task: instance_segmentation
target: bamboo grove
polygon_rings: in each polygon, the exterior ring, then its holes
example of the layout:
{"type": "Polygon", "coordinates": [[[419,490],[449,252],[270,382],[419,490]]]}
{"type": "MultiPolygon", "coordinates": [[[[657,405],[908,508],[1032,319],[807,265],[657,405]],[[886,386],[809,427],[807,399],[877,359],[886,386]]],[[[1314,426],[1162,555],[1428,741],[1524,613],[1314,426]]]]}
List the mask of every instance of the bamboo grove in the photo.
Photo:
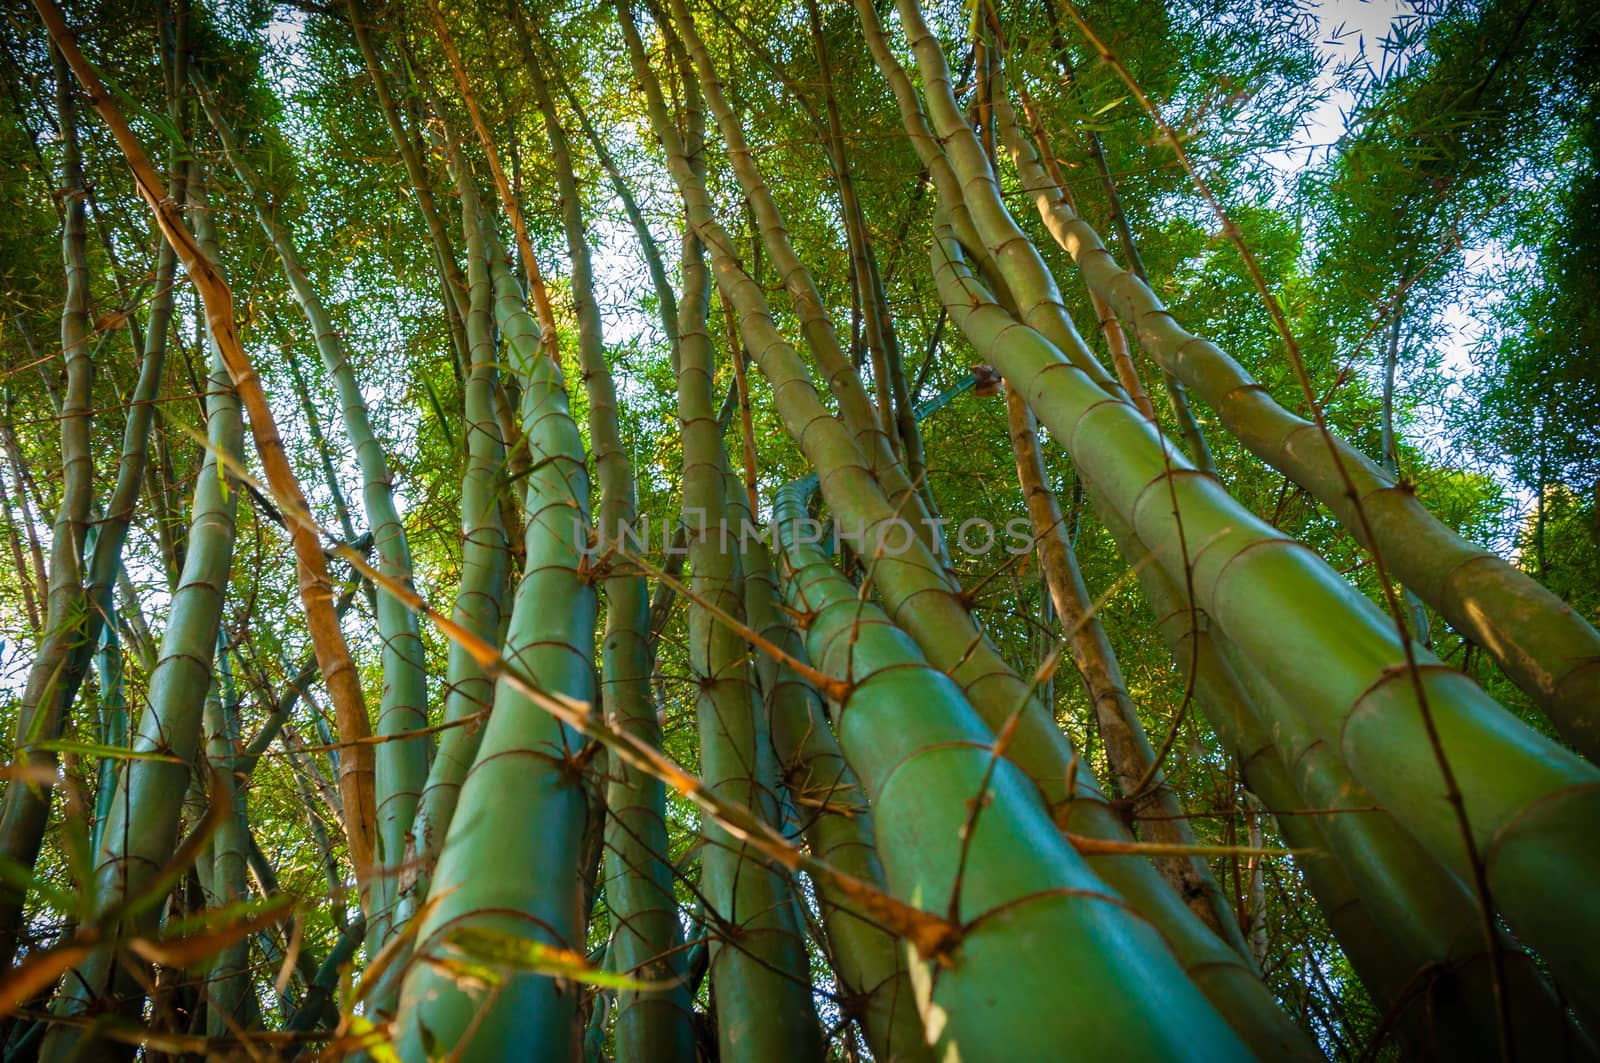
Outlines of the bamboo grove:
{"type": "Polygon", "coordinates": [[[5,7],[4,173],[0,622],[6,765],[0,784],[0,931],[6,1060],[238,1058],[428,1060],[1596,1059],[1600,1029],[1600,634],[1596,634],[1594,190],[1600,25],[1576,2],[1414,5],[1352,54],[1338,4],[841,0],[34,1],[5,7]],[[1446,356],[1456,318],[1483,324],[1470,366],[1446,356]],[[1344,100],[1331,143],[1316,145],[1308,110],[1344,100]]]}

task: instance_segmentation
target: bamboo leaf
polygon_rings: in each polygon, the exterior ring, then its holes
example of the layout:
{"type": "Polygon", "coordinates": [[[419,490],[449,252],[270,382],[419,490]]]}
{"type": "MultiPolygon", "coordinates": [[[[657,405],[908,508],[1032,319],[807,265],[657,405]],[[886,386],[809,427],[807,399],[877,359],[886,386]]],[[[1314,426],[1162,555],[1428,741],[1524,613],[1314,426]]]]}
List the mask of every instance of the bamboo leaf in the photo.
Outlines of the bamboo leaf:
{"type": "Polygon", "coordinates": [[[119,759],[153,761],[184,765],[183,761],[175,756],[147,751],[140,751],[97,743],[61,739],[37,743],[33,748],[43,751],[119,759]]]}
{"type": "Polygon", "coordinates": [[[1105,114],[1123,103],[1128,99],[1128,95],[1121,95],[1108,102],[1091,113],[1090,118],[1096,118],[1105,114]]]}
{"type": "Polygon", "coordinates": [[[146,961],[169,967],[185,968],[196,966],[213,958],[231,944],[264,927],[279,922],[292,903],[291,898],[279,897],[247,919],[230,918],[240,905],[204,913],[210,919],[229,914],[230,920],[218,928],[191,934],[183,934],[152,939],[128,939],[127,948],[146,961]]]}
{"type": "Polygon", "coordinates": [[[670,982],[641,980],[591,966],[584,957],[574,952],[522,937],[482,927],[461,926],[451,931],[444,941],[447,946],[459,952],[471,962],[465,965],[440,956],[443,966],[455,966],[475,974],[484,969],[507,969],[567,979],[599,987],[635,991],[650,991],[671,986],[670,982]]]}
{"type": "Polygon", "coordinates": [[[446,416],[443,402],[431,378],[426,374],[420,374],[426,396],[434,414],[439,431],[449,449],[454,453],[460,451],[460,442],[449,430],[450,419],[446,416]]]}
{"type": "Polygon", "coordinates": [[[41,990],[55,981],[62,973],[86,957],[92,949],[92,941],[76,939],[73,943],[53,949],[32,953],[0,979],[0,1014],[10,1014],[41,990]]]}
{"type": "Polygon", "coordinates": [[[376,1063],[402,1063],[394,1049],[386,1033],[370,1020],[361,1015],[351,1015],[349,1022],[349,1030],[354,1038],[376,1063]]]}

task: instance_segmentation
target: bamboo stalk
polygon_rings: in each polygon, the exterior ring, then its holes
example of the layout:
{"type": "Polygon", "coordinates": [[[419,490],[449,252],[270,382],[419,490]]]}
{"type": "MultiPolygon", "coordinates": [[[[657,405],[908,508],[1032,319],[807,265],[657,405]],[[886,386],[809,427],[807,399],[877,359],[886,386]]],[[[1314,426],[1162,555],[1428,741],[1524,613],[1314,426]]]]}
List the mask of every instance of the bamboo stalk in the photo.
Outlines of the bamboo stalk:
{"type": "MultiPolygon", "coordinates": [[[[487,1000],[429,959],[452,931],[465,927],[542,942],[568,951],[582,947],[584,886],[582,860],[587,815],[581,732],[538,709],[523,689],[497,683],[493,705],[470,770],[465,775],[430,887],[429,904],[415,931],[415,957],[401,985],[396,1025],[398,1049],[403,1058],[421,1058],[430,1044],[472,1045],[472,1050],[492,1055],[530,1044],[564,1057],[581,1045],[574,997],[548,975],[510,972],[487,1000]],[[490,862],[539,870],[537,875],[485,876],[480,870],[490,862]]],[[[587,547],[589,485],[581,439],[570,414],[558,363],[546,354],[537,322],[525,311],[526,297],[498,254],[488,263],[507,360],[522,384],[521,422],[533,460],[526,482],[525,564],[506,631],[504,657],[554,693],[578,703],[592,703],[594,692],[593,652],[597,605],[594,587],[581,568],[587,547]]],[[[477,198],[463,196],[465,210],[477,198]]]]}
{"type": "MultiPolygon", "coordinates": [[[[822,696],[804,676],[768,654],[755,662],[773,756],[811,853],[860,880],[883,888],[883,870],[876,854],[872,818],[867,796],[838,746],[822,696]]],[[[911,1061],[930,1059],[904,956],[897,940],[850,896],[825,878],[813,879],[827,940],[829,957],[841,988],[840,1010],[857,1020],[875,1058],[911,1061]]],[[[805,642],[786,611],[767,545],[751,537],[740,537],[746,616],[764,637],[801,661],[806,660],[805,642]]],[[[731,476],[726,488],[734,523],[751,519],[738,500],[743,493],[731,476]]]]}
{"type": "MultiPolygon", "coordinates": [[[[715,357],[708,326],[710,282],[699,237],[690,229],[683,238],[683,291],[678,306],[678,407],[683,430],[683,515],[690,572],[689,667],[696,686],[695,707],[703,778],[710,794],[764,824],[778,823],[778,800],[761,768],[766,733],[758,714],[744,639],[721,618],[743,622],[742,574],[730,533],[723,488],[727,465],[713,393],[715,357]]],[[[808,963],[786,870],[760,848],[712,823],[702,823],[702,894],[711,942],[709,975],[717,1010],[717,1039],[722,1055],[771,1060],[807,1060],[821,1056],[821,1032],[811,999],[808,963]]],[[[669,131],[659,85],[646,60],[627,6],[617,6],[635,68],[645,87],[659,136],[669,131]]],[[[687,67],[688,120],[680,143],[701,144],[699,88],[687,67]]],[[[698,167],[698,147],[680,148],[687,169],[698,167]]]]}
{"type": "Polygon", "coordinates": [[[882,411],[876,410],[837,336],[823,300],[808,270],[793,249],[777,206],[747,144],[742,131],[724,95],[723,86],[683,0],[670,0],[673,22],[695,67],[708,106],[728,147],[730,161],[755,218],[763,242],[785,286],[819,370],[840,405],[842,418],[888,496],[915,518],[917,534],[937,550],[937,541],[924,521],[923,501],[896,455],[889,435],[893,427],[893,405],[888,393],[887,364],[880,370],[885,400],[882,411]]]}
{"type": "Polygon", "coordinates": [[[831,58],[826,41],[821,16],[814,0],[807,0],[807,11],[827,117],[828,141],[840,190],[846,225],[854,234],[852,255],[857,259],[856,270],[868,342],[882,349],[888,390],[892,400],[892,417],[899,444],[903,449],[906,476],[921,492],[929,516],[937,513],[926,479],[926,459],[907,383],[901,347],[883,285],[881,273],[864,212],[853,180],[841,115],[834,87],[831,58]]]}
{"type": "MultiPolygon", "coordinates": [[[[1159,817],[1140,821],[1142,835],[1153,842],[1194,847],[1197,841],[1159,764],[1125,683],[1111,643],[1091,603],[1058,506],[1045,481],[1045,469],[1032,414],[1018,390],[1008,387],[1006,396],[1014,456],[1042,572],[1096,717],[1108,760],[1124,800],[1133,802],[1131,813],[1137,821],[1142,809],[1149,808],[1159,817]]],[[[1155,862],[1176,891],[1203,922],[1242,955],[1249,955],[1236,917],[1203,858],[1164,858],[1155,862]]]]}
{"type": "MultiPolygon", "coordinates": [[[[509,563],[509,544],[497,485],[503,473],[506,452],[494,406],[498,373],[493,314],[494,293],[481,205],[470,173],[454,150],[450,159],[461,199],[468,282],[465,325],[469,341],[465,404],[466,465],[461,482],[462,571],[451,616],[475,635],[494,644],[502,637],[509,563]]],[[[437,746],[410,829],[411,841],[406,870],[400,878],[396,927],[411,917],[429,894],[433,873],[455,814],[462,784],[477,754],[483,730],[473,725],[448,730],[437,746]]],[[[494,682],[470,653],[452,643],[448,651],[443,721],[448,724],[488,711],[494,700],[494,682]]]]}
{"type": "Polygon", "coordinates": [[[467,108],[473,129],[482,148],[503,207],[512,226],[519,259],[536,312],[547,355],[555,358],[557,337],[552,305],[532,248],[531,240],[519,202],[507,178],[492,136],[487,127],[463,62],[453,43],[451,35],[435,0],[427,0],[427,6],[440,46],[447,59],[463,103],[467,108]]]}
{"type": "MultiPolygon", "coordinates": [[[[1354,968],[1413,1054],[1470,1056],[1497,1039],[1500,1014],[1495,999],[1493,962],[1486,954],[1475,900],[1466,885],[1427,854],[1349,773],[1326,744],[1309,738],[1273,690],[1261,683],[1241,681],[1251,670],[1233,662],[1202,613],[1198,630],[1181,589],[1156,565],[1143,563],[1148,553],[1130,528],[1106,505],[1107,528],[1137,572],[1175,663],[1194,674],[1197,701],[1243,771],[1248,787],[1277,815],[1278,830],[1292,846],[1314,852],[1297,866],[1354,968]],[[1291,727],[1292,772],[1274,742],[1271,728],[1291,727]],[[1275,713],[1268,718],[1257,705],[1273,705],[1275,713]],[[1314,808],[1319,814],[1293,815],[1314,808]]],[[[1595,1052],[1586,1035],[1571,1024],[1525,952],[1501,936],[1509,970],[1510,1010],[1518,1049],[1533,1056],[1588,1058],[1595,1052]]]]}
{"type": "MultiPolygon", "coordinates": [[[[179,826],[193,762],[201,747],[205,703],[213,682],[213,661],[235,541],[237,506],[243,483],[228,473],[228,462],[236,462],[244,440],[240,403],[217,346],[213,345],[206,458],[196,483],[188,548],[161,646],[130,746],[135,753],[165,754],[159,759],[129,759],[120,770],[97,857],[94,897],[98,913],[114,912],[123,900],[142,894],[173,858],[179,844],[179,826]]],[[[108,1000],[123,1015],[138,1016],[144,996],[143,985],[115,962],[112,946],[95,949],[66,983],[61,1012],[75,1015],[108,1000]]],[[[78,1026],[56,1025],[46,1033],[40,1058],[53,1062],[69,1058],[84,1045],[98,1042],[78,1026]]],[[[149,933],[160,915],[149,910],[118,929],[127,937],[149,933]]],[[[209,220],[202,205],[196,214],[201,253],[214,252],[209,220]]],[[[200,195],[191,181],[190,197],[200,195]]]]}
{"type": "MultiPolygon", "coordinates": [[[[648,596],[644,579],[619,553],[637,516],[634,473],[621,436],[616,389],[605,354],[603,326],[594,290],[592,258],[584,228],[583,203],[574,171],[571,150],[532,37],[519,11],[515,19],[524,45],[526,68],[546,129],[559,188],[579,336],[578,359],[588,399],[588,429],[601,496],[595,522],[601,552],[614,548],[619,552],[604,560],[606,617],[602,643],[601,698],[610,724],[659,749],[662,735],[648,681],[653,664],[650,646],[648,596]]],[[[614,1030],[617,1057],[691,1061],[694,1055],[693,1005],[683,979],[683,935],[676,916],[663,783],[633,766],[621,761],[613,765],[605,793],[605,891],[613,928],[606,960],[611,970],[664,988],[618,990],[614,1030]]],[[[676,300],[663,320],[677,321],[676,300]]]]}
{"type": "Polygon", "coordinates": [[[1058,1055],[1065,1045],[1084,1058],[1251,1058],[1252,1054],[1197,991],[1150,928],[1113,897],[1061,834],[1025,777],[1000,754],[1014,731],[997,738],[950,679],[928,663],[880,609],[864,600],[799,528],[808,488],[792,484],[780,495],[776,515],[786,565],[785,596],[791,608],[808,618],[807,644],[819,666],[853,683],[850,698],[831,707],[844,751],[872,801],[878,847],[893,894],[947,905],[962,929],[960,943],[935,970],[920,962],[910,968],[927,1039],[937,1056],[966,1059],[1040,1059],[1058,1055]],[[1079,988],[1088,983],[1104,990],[1086,997],[1079,988]]]}
{"type": "MultiPolygon", "coordinates": [[[[905,518],[888,502],[857,449],[849,430],[825,411],[798,356],[774,326],[761,291],[739,265],[726,231],[717,223],[701,181],[690,166],[680,137],[665,119],[665,104],[641,75],[657,133],[667,150],[668,164],[688,206],[690,222],[707,245],[722,293],[739,310],[742,338],[770,386],[781,418],[813,467],[826,472],[822,493],[847,532],[860,539],[856,552],[867,567],[874,591],[935,666],[947,670],[992,730],[1014,727],[1017,739],[1005,747],[1005,756],[1026,771],[1052,812],[1064,817],[1074,833],[1120,842],[1132,840],[1087,770],[1081,770],[1064,734],[972,618],[944,568],[904,526],[905,518]]],[[[1146,916],[1158,924],[1195,979],[1241,1031],[1267,1055],[1298,1057],[1312,1051],[1246,963],[1195,918],[1144,857],[1096,856],[1095,867],[1146,916]]],[[[629,40],[636,67],[642,63],[643,47],[629,40]]]]}
{"type": "MultiPolygon", "coordinates": [[[[230,806],[212,839],[212,906],[219,907],[247,899],[247,854],[248,850],[247,791],[236,776],[239,702],[227,661],[228,644],[219,630],[216,657],[216,676],[205,700],[203,717],[204,739],[202,754],[220,782],[212,796],[226,801],[230,806]]],[[[245,936],[228,945],[211,960],[207,982],[206,1032],[209,1037],[222,1037],[258,1026],[261,1018],[250,975],[250,938],[245,936]]]]}
{"type": "Polygon", "coordinates": [[[1313,734],[1336,747],[1352,772],[1440,862],[1466,879],[1482,871],[1499,906],[1520,935],[1543,954],[1582,1013],[1589,1011],[1595,950],[1580,943],[1600,939],[1600,924],[1571,922],[1570,885],[1599,872],[1593,855],[1554,840],[1600,815],[1600,771],[1524,726],[1464,677],[1416,649],[1413,670],[1390,623],[1315,554],[1249,514],[1215,483],[1173,457],[1148,423],[1126,404],[1111,402],[1083,376],[1062,371],[1064,356],[992,302],[959,260],[959,250],[947,226],[935,249],[938,279],[953,318],[974,343],[1025,395],[1079,468],[1147,543],[1175,543],[1179,513],[1203,548],[1190,566],[1166,554],[1158,560],[1174,579],[1193,583],[1197,605],[1214,618],[1241,654],[1294,708],[1313,734]],[[1457,791],[1465,806],[1454,807],[1440,762],[1466,783],[1457,791]],[[1322,662],[1316,682],[1307,682],[1297,663],[1314,658],[1322,662]],[[1471,825],[1471,839],[1462,839],[1461,817],[1471,825]],[[1562,873],[1547,873],[1553,859],[1562,873]]]}
{"type": "MultiPolygon", "coordinates": [[[[261,383],[239,339],[229,287],[215,263],[186,226],[175,203],[167,195],[164,184],[94,68],[86,61],[54,0],[37,0],[37,7],[51,35],[121,148],[140,194],[154,214],[161,231],[177,253],[202,300],[208,325],[248,416],[250,431],[268,480],[277,494],[304,509],[304,496],[285,451],[261,383]]],[[[371,733],[360,681],[333,610],[325,561],[314,535],[296,523],[289,530],[296,559],[300,597],[325,683],[334,705],[341,740],[352,741],[371,733]]],[[[374,812],[372,752],[359,744],[341,762],[340,787],[345,797],[347,838],[358,877],[364,882],[371,861],[374,812]]]]}
{"type": "MultiPolygon", "coordinates": [[[[60,319],[65,384],[60,417],[62,493],[52,527],[43,634],[29,670],[17,717],[14,757],[39,782],[9,786],[0,802],[0,855],[13,864],[31,870],[37,858],[49,815],[52,787],[42,781],[55,773],[56,754],[32,748],[33,743],[59,738],[93,644],[82,576],[94,474],[90,442],[93,369],[88,343],[90,289],[86,244],[85,190],[71,78],[62,55],[52,48],[58,122],[62,143],[62,188],[65,212],[61,240],[66,289],[60,319]]],[[[0,885],[0,963],[10,964],[22,933],[23,889],[10,880],[0,885]]],[[[22,469],[13,446],[11,457],[20,475],[22,469]]]]}
{"type": "MultiPolygon", "coordinates": [[[[411,578],[411,555],[404,525],[394,499],[393,477],[383,445],[373,430],[367,406],[346,346],[301,258],[292,229],[268,205],[261,179],[243,157],[235,135],[203,81],[194,73],[198,96],[262,228],[272,244],[294,297],[312,330],[314,342],[337,393],[345,429],[363,479],[362,501],[382,571],[403,583],[411,578]]],[[[388,915],[394,903],[393,871],[406,859],[407,839],[428,770],[425,742],[389,742],[375,754],[375,862],[386,871],[375,884],[380,898],[372,919],[371,941],[381,948],[391,930],[388,915]]],[[[376,734],[390,737],[409,733],[427,725],[426,671],[416,617],[391,595],[381,595],[375,603],[383,680],[376,734]]]]}
{"type": "Polygon", "coordinates": [[[1142,346],[1216,412],[1224,427],[1258,457],[1312,493],[1369,549],[1378,550],[1394,575],[1461,632],[1486,649],[1510,678],[1531,695],[1568,743],[1593,760],[1600,751],[1600,634],[1568,605],[1502,559],[1460,537],[1426,510],[1409,487],[1345,442],[1279,405],[1231,356],[1176,321],[1145,282],[1116,263],[1096,232],[1041,181],[1036,156],[1006,115],[1007,103],[997,103],[1012,156],[1048,229],[1073,258],[1091,289],[1100,293],[1135,332],[1142,346]]]}

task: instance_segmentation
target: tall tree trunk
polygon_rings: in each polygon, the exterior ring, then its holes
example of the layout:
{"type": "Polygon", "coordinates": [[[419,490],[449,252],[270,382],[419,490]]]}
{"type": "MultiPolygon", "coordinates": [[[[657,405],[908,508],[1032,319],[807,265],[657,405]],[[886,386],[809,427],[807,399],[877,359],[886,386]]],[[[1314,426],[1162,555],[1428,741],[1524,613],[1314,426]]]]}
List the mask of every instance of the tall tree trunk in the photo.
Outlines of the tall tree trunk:
{"type": "MultiPolygon", "coordinates": [[[[71,76],[58,50],[50,49],[55,71],[57,123],[61,136],[64,221],[61,239],[66,291],[61,317],[61,346],[65,375],[61,414],[62,494],[52,529],[45,628],[22,695],[14,743],[20,771],[0,800],[0,855],[12,865],[31,870],[38,855],[48,817],[57,761],[56,754],[31,747],[60,736],[92,644],[88,631],[88,604],[82,580],[84,552],[94,475],[90,445],[93,370],[88,344],[90,294],[86,242],[85,192],[76,124],[76,107],[71,76]]],[[[13,960],[22,930],[24,889],[9,877],[0,886],[0,964],[13,960]]]]}
{"type": "MultiPolygon", "coordinates": [[[[519,11],[515,19],[539,107],[544,118],[559,187],[579,337],[578,356],[588,400],[588,428],[601,495],[595,528],[607,611],[602,646],[601,696],[609,722],[659,750],[662,735],[649,685],[651,666],[648,596],[644,577],[624,551],[637,519],[634,473],[622,440],[616,390],[606,358],[600,308],[595,296],[592,262],[570,148],[533,40],[519,11]]],[[[608,968],[662,988],[618,990],[614,1034],[618,1059],[692,1060],[694,1053],[692,1000],[684,979],[683,935],[676,919],[664,790],[661,781],[626,763],[613,763],[605,796],[605,890],[613,927],[607,955],[608,968]]],[[[605,1008],[596,1002],[595,1013],[603,1025],[605,1008]]],[[[669,320],[677,322],[675,299],[669,320]]]]}
{"type": "MultiPolygon", "coordinates": [[[[208,421],[206,458],[196,483],[185,563],[169,611],[158,662],[151,676],[131,748],[146,758],[128,760],[121,769],[97,858],[95,897],[98,914],[105,915],[154,888],[159,889],[179,843],[179,826],[190,781],[190,767],[201,749],[205,703],[213,683],[215,650],[234,550],[238,501],[244,486],[232,470],[241,460],[243,432],[241,405],[215,343],[207,397],[208,421]]],[[[66,981],[67,1014],[105,1007],[136,1018],[144,998],[143,985],[117,964],[115,944],[98,948],[66,981]]],[[[95,1050],[121,1052],[110,1043],[88,1038],[82,1026],[53,1026],[46,1036],[40,1058],[47,1061],[64,1060],[91,1044],[95,1050]]],[[[195,180],[190,190],[201,254],[216,255],[209,214],[195,180]]],[[[141,914],[110,930],[126,938],[150,932],[161,910],[147,902],[141,914]]]]}
{"type": "MultiPolygon", "coordinates": [[[[582,947],[582,854],[586,809],[581,737],[502,681],[471,767],[465,774],[430,887],[428,911],[415,932],[417,953],[473,949],[450,943],[466,931],[492,940],[527,939],[570,951],[582,947]],[[482,875],[485,862],[526,869],[517,875],[482,875]]],[[[570,415],[559,366],[541,347],[539,326],[523,308],[526,300],[503,260],[496,256],[488,262],[507,359],[522,384],[521,421],[534,461],[527,479],[524,575],[516,591],[503,651],[507,662],[546,691],[587,705],[594,697],[595,592],[581,565],[587,549],[589,485],[581,440],[570,415]]],[[[402,984],[396,1025],[402,1058],[419,1058],[440,1046],[470,1044],[473,1052],[493,1055],[536,1044],[562,1058],[580,1050],[575,988],[546,975],[508,971],[489,999],[476,995],[453,976],[426,962],[412,964],[402,984]]],[[[464,196],[463,210],[474,209],[473,197],[464,196]]]]}

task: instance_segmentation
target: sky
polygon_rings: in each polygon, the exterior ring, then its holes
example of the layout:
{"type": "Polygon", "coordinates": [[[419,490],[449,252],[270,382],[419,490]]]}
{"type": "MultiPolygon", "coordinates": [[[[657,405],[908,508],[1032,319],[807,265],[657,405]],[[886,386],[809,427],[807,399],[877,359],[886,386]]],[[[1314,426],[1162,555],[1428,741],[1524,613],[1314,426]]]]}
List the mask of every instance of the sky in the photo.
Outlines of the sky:
{"type": "MultiPolygon", "coordinates": [[[[1399,0],[1328,0],[1315,6],[1313,12],[1318,24],[1318,45],[1331,66],[1356,61],[1364,52],[1374,65],[1381,61],[1381,42],[1389,33],[1396,18],[1412,10],[1413,5],[1399,0]]],[[[1325,145],[1336,141],[1344,132],[1345,116],[1352,101],[1350,93],[1335,89],[1331,77],[1324,75],[1324,86],[1330,90],[1330,96],[1308,115],[1300,137],[1302,145],[1325,145]]]]}

